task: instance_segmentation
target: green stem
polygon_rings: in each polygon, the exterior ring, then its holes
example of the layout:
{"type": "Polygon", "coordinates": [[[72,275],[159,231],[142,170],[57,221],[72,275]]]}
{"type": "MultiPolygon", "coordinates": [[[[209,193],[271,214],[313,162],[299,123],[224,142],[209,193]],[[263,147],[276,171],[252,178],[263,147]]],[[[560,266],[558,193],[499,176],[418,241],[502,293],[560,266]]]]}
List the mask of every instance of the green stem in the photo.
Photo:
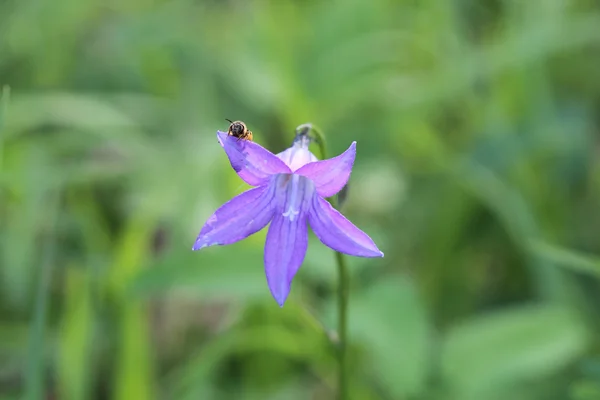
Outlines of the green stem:
{"type": "Polygon", "coordinates": [[[343,400],[347,399],[347,340],[347,313],[349,293],[349,277],[346,264],[345,259],[342,253],[336,252],[336,261],[338,265],[339,284],[338,285],[338,333],[339,337],[338,350],[339,365],[338,380],[339,399],[343,400]]]}
{"type": "MultiPolygon", "coordinates": [[[[338,376],[338,400],[346,400],[348,397],[347,348],[347,314],[349,294],[349,276],[344,254],[335,252],[339,278],[338,291],[338,342],[337,351],[339,365],[338,376]]],[[[319,147],[321,159],[327,159],[327,149],[325,137],[321,130],[316,126],[310,123],[299,126],[296,130],[296,134],[306,134],[313,133],[315,141],[319,147]]],[[[338,208],[338,205],[335,196],[327,199],[333,207],[338,208]]]]}

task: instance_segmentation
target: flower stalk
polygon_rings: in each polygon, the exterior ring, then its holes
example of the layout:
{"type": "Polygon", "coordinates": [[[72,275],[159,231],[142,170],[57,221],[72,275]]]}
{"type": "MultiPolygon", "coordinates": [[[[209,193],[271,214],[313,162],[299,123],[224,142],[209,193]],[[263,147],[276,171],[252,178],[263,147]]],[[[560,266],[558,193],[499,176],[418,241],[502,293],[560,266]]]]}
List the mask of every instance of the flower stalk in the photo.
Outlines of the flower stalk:
{"type": "MultiPolygon", "coordinates": [[[[347,361],[347,314],[349,295],[349,277],[345,258],[342,253],[335,251],[335,255],[338,273],[338,302],[337,306],[338,314],[338,326],[337,330],[338,336],[337,350],[338,366],[338,398],[341,400],[346,400],[348,396],[347,361]]],[[[308,135],[312,132],[315,136],[314,141],[319,147],[321,158],[326,160],[327,156],[327,151],[325,137],[320,129],[313,124],[307,123],[296,128],[296,136],[308,135]]],[[[335,197],[330,197],[328,200],[333,207],[339,210],[340,206],[335,197]]]]}
{"type": "Polygon", "coordinates": [[[338,360],[339,364],[338,379],[339,400],[347,400],[347,313],[349,294],[349,277],[347,272],[347,268],[344,255],[335,251],[338,270],[338,334],[339,338],[338,349],[338,360]]]}

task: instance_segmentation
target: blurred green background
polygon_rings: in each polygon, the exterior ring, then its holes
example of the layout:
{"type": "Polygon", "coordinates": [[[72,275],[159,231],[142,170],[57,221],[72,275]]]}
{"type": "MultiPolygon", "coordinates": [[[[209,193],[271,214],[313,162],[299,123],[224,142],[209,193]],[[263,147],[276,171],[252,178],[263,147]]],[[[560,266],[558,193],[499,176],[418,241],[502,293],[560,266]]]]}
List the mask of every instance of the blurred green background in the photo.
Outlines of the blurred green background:
{"type": "Polygon", "coordinates": [[[382,259],[351,258],[350,338],[352,399],[463,400],[600,399],[600,141],[600,4],[595,0],[352,0],[308,1],[13,0],[0,3],[0,84],[3,88],[0,119],[0,399],[332,399],[337,369],[329,337],[335,330],[336,271],[333,253],[311,235],[308,254],[282,310],[267,289],[262,260],[265,231],[235,245],[190,251],[202,224],[219,205],[246,188],[230,167],[214,133],[227,128],[225,118],[245,120],[259,143],[277,153],[290,145],[296,125],[313,121],[326,132],[332,156],[358,141],[358,153],[344,214],[373,237],[386,256],[382,259]]]}

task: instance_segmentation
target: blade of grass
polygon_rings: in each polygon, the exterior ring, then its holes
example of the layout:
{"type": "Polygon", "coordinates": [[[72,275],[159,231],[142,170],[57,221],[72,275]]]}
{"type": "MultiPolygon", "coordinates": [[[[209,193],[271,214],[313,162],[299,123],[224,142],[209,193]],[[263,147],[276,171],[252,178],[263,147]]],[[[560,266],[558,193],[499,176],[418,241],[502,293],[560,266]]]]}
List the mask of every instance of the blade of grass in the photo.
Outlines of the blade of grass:
{"type": "Polygon", "coordinates": [[[65,311],[60,327],[57,374],[58,388],[61,398],[76,400],[89,398],[94,374],[91,346],[94,323],[89,286],[86,282],[89,272],[80,268],[69,268],[66,273],[65,298],[65,311]]]}
{"type": "Polygon", "coordinates": [[[44,398],[44,379],[45,333],[47,317],[47,313],[50,301],[49,295],[53,270],[54,256],[56,248],[55,239],[53,235],[58,219],[58,193],[52,193],[47,204],[48,206],[48,219],[49,221],[47,235],[42,252],[42,259],[39,282],[37,290],[34,308],[34,313],[29,334],[28,343],[28,350],[25,383],[25,399],[30,400],[35,400],[44,398]]]}
{"type": "Polygon", "coordinates": [[[8,107],[10,99],[10,87],[5,84],[2,88],[2,92],[0,98],[1,107],[0,112],[0,171],[2,171],[3,160],[4,144],[4,137],[3,133],[8,111],[8,107]]]}
{"type": "Polygon", "coordinates": [[[596,277],[600,278],[600,260],[596,257],[580,253],[563,247],[552,245],[548,243],[540,241],[535,241],[530,244],[530,251],[537,256],[547,260],[567,269],[574,271],[592,275],[596,277]]]}
{"type": "Polygon", "coordinates": [[[119,339],[120,343],[115,372],[115,399],[119,400],[132,399],[150,399],[154,397],[153,392],[152,363],[149,324],[145,308],[140,300],[127,298],[126,289],[136,275],[141,269],[147,257],[155,224],[155,218],[147,213],[141,212],[129,221],[117,246],[114,264],[111,269],[110,288],[120,310],[119,333],[119,339]]]}

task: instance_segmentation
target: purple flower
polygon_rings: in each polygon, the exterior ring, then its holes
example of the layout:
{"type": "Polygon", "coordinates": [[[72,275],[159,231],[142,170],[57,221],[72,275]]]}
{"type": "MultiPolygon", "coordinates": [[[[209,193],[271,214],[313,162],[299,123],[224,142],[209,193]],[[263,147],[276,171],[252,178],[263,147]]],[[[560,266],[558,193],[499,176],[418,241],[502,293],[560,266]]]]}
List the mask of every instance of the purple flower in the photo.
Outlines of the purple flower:
{"type": "Polygon", "coordinates": [[[206,222],[194,244],[193,250],[198,250],[208,246],[232,244],[249,236],[262,229],[270,222],[265,244],[264,263],[268,285],[273,296],[279,305],[283,305],[289,293],[292,280],[302,263],[307,250],[309,225],[322,243],[339,252],[362,257],[384,257],[382,253],[369,236],[355,226],[324,199],[338,193],[346,184],[350,176],[356,153],[356,141],[342,154],[333,158],[320,161],[308,150],[309,137],[299,136],[291,147],[276,156],[258,144],[247,140],[240,140],[219,131],[217,136],[228,157],[232,167],[247,184],[255,187],[235,197],[220,207],[206,222]]]}

